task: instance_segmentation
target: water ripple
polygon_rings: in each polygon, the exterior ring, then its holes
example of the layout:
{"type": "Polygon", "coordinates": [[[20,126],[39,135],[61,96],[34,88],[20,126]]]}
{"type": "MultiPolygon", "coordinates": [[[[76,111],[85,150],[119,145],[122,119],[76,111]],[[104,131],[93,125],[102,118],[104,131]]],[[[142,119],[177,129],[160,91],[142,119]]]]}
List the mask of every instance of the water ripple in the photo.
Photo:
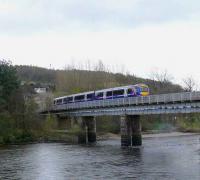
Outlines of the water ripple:
{"type": "Polygon", "coordinates": [[[0,179],[37,179],[41,180],[50,179],[62,180],[67,179],[134,179],[175,179],[188,180],[186,179],[200,180],[200,153],[199,136],[191,136],[187,137],[181,137],[157,138],[145,139],[141,148],[130,148],[122,149],[120,146],[120,142],[116,140],[111,140],[98,142],[96,146],[86,146],[58,144],[38,144],[15,146],[8,146],[0,149],[0,179]]]}

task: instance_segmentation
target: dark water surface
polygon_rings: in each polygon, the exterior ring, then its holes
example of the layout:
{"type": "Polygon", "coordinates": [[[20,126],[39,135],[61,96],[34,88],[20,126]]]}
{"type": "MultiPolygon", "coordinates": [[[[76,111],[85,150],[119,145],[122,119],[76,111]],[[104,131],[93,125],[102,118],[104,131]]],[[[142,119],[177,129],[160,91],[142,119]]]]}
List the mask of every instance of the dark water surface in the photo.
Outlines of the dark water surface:
{"type": "Polygon", "coordinates": [[[47,180],[54,179],[58,180],[67,179],[149,179],[165,179],[196,180],[200,180],[200,135],[194,135],[194,136],[155,138],[143,139],[143,146],[140,148],[133,148],[121,149],[119,140],[110,140],[98,142],[97,146],[86,146],[58,144],[37,144],[12,146],[0,148],[0,179],[36,179],[47,180]]]}

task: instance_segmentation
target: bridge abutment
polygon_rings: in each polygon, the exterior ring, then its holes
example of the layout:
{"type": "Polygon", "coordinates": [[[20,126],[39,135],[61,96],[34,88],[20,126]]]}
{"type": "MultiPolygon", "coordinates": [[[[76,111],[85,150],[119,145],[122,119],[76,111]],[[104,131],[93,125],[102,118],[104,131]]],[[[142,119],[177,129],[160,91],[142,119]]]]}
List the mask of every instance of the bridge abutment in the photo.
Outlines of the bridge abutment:
{"type": "Polygon", "coordinates": [[[140,116],[138,115],[130,115],[128,116],[121,116],[121,145],[122,147],[129,146],[138,146],[142,145],[142,141],[141,128],[140,116]]]}
{"type": "Polygon", "coordinates": [[[61,117],[57,116],[56,120],[57,118],[57,123],[56,121],[57,125],[57,129],[62,130],[70,129],[72,127],[71,123],[71,119],[68,117],[64,117],[66,116],[61,117]]]}

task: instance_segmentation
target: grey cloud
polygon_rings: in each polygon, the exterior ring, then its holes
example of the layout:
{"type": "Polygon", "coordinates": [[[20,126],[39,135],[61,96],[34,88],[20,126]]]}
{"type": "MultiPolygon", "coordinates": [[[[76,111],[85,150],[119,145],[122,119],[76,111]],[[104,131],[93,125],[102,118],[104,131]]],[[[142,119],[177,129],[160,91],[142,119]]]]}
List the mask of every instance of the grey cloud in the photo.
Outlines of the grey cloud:
{"type": "MultiPolygon", "coordinates": [[[[200,1],[196,0],[166,0],[168,1],[156,0],[106,0],[97,1],[91,0],[34,0],[30,1],[24,0],[14,1],[12,2],[17,6],[16,10],[7,13],[5,12],[0,12],[0,33],[35,33],[43,31],[60,29],[66,31],[91,30],[99,30],[99,31],[112,28],[122,28],[126,29],[135,27],[147,23],[162,23],[179,20],[186,20],[197,15],[199,19],[200,5],[200,1]]],[[[6,1],[0,0],[0,5],[6,1]]]]}

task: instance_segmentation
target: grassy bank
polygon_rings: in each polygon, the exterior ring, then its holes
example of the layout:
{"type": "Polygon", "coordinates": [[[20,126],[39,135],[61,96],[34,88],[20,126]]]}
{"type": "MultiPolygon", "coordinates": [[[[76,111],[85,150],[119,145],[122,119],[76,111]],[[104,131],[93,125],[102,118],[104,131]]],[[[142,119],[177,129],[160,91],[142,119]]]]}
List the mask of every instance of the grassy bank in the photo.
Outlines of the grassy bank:
{"type": "Polygon", "coordinates": [[[188,118],[188,116],[184,118],[179,119],[178,122],[178,127],[179,131],[186,132],[200,132],[200,116],[198,115],[190,115],[188,118]]]}

